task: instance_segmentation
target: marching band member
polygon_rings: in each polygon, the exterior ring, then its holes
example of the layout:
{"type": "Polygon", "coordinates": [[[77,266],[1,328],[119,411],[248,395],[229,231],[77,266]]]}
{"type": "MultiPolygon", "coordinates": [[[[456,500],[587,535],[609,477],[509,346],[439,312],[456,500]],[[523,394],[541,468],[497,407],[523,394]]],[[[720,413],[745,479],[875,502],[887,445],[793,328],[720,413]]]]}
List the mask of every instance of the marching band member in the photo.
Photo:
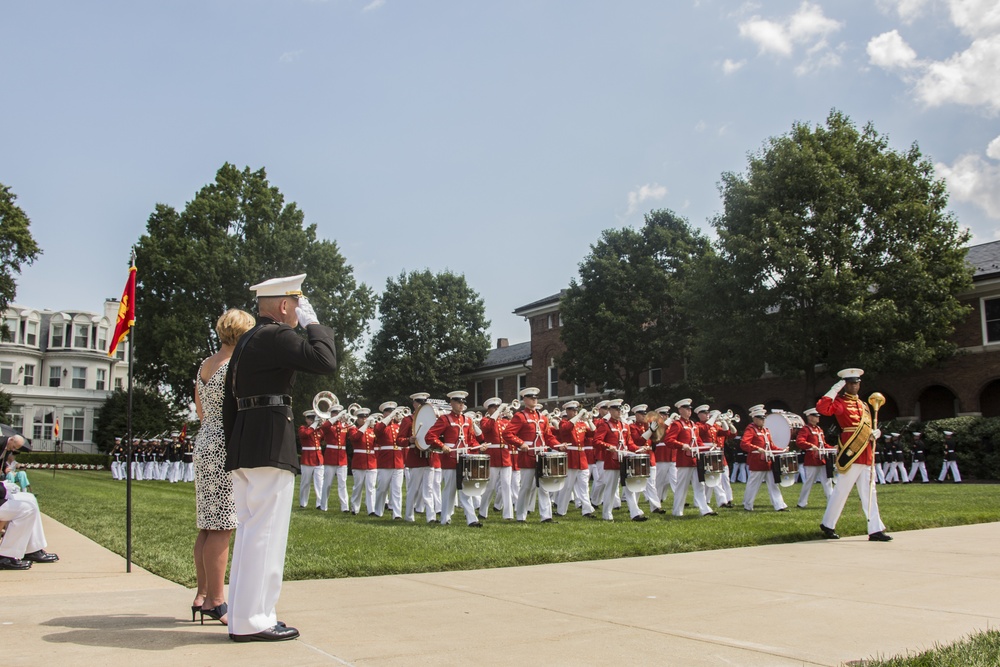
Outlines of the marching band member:
{"type": "Polygon", "coordinates": [[[401,419],[397,440],[400,446],[406,448],[405,461],[409,473],[405,503],[404,519],[409,522],[415,522],[415,514],[418,508],[425,513],[427,523],[433,523],[436,519],[432,488],[434,474],[430,464],[430,451],[421,450],[417,444],[417,439],[413,429],[414,418],[421,409],[434,410],[431,406],[424,407],[429,394],[425,392],[418,392],[410,395],[412,406],[411,414],[401,419]]]}
{"type": "MultiPolygon", "coordinates": [[[[720,427],[717,422],[712,424],[708,422],[710,415],[710,405],[704,404],[694,409],[698,419],[697,426],[699,430],[699,436],[704,444],[711,444],[723,452],[723,472],[719,483],[714,489],[717,507],[732,507],[733,494],[729,479],[730,471],[724,452],[725,444],[732,425],[724,428],[720,427]]],[[[706,486],[706,503],[710,504],[710,493],[706,486]]]]}
{"type": "Polygon", "coordinates": [[[194,482],[195,471],[194,466],[194,444],[191,439],[186,440],[183,455],[183,482],[194,482]]]}
{"type": "MultiPolygon", "coordinates": [[[[595,446],[603,449],[604,467],[602,484],[604,491],[602,506],[602,518],[606,521],[613,521],[614,495],[620,484],[622,469],[622,458],[632,452],[641,451],[632,441],[629,425],[621,421],[622,398],[608,402],[609,419],[600,421],[597,425],[594,438],[595,446]]],[[[639,522],[648,520],[639,506],[635,492],[624,486],[620,492],[624,498],[629,510],[631,520],[639,522]]],[[[641,452],[649,451],[649,445],[643,445],[641,452]]]]}
{"type": "Polygon", "coordinates": [[[374,424],[377,464],[375,516],[382,517],[387,501],[394,520],[402,518],[402,489],[404,473],[404,451],[397,443],[399,424],[394,421],[399,413],[397,403],[393,401],[387,401],[378,406],[383,418],[374,424]]]}
{"type": "Polygon", "coordinates": [[[634,420],[630,425],[630,434],[633,442],[637,447],[648,446],[648,453],[650,457],[650,465],[649,476],[644,492],[644,496],[649,504],[651,513],[666,514],[662,507],[662,499],[657,493],[657,460],[654,446],[651,441],[654,434],[648,427],[646,417],[648,408],[647,404],[640,404],[632,407],[631,411],[634,416],[634,420]]]}
{"type": "Polygon", "coordinates": [[[943,431],[945,440],[944,444],[945,454],[944,460],[938,482],[944,482],[950,470],[954,483],[961,483],[962,479],[957,464],[957,454],[953,438],[953,432],[949,431],[943,431]]]}
{"type": "Polygon", "coordinates": [[[839,465],[837,470],[842,470],[829,501],[820,527],[824,536],[829,539],[839,539],[835,528],[852,487],[857,487],[863,510],[866,514],[870,541],[891,541],[891,537],[885,533],[885,527],[881,520],[878,505],[877,493],[871,483],[873,456],[872,447],[881,434],[879,430],[872,430],[872,420],[867,404],[858,397],[863,369],[845,369],[838,372],[840,379],[818,402],[816,407],[820,414],[835,417],[841,428],[839,463],[846,455],[850,457],[846,471],[839,465]]]}
{"type": "Polygon", "coordinates": [[[485,492],[482,497],[478,516],[484,520],[488,518],[488,512],[495,493],[501,506],[503,520],[513,520],[512,471],[511,453],[509,446],[503,442],[501,428],[505,425],[501,422],[502,416],[499,411],[502,401],[498,396],[485,400],[484,407],[486,413],[479,422],[487,452],[490,457],[490,473],[485,492]]]}
{"type": "Polygon", "coordinates": [[[909,473],[909,477],[911,481],[916,479],[916,475],[918,471],[920,472],[922,483],[929,483],[929,479],[926,464],[926,454],[921,432],[913,432],[913,441],[911,449],[912,455],[912,465],[909,473]]]}
{"type": "Polygon", "coordinates": [[[454,511],[456,494],[460,505],[465,513],[468,526],[479,528],[484,525],[479,521],[471,498],[459,487],[457,467],[459,454],[465,454],[471,449],[479,449],[479,444],[473,420],[464,415],[468,391],[454,391],[447,394],[452,412],[440,416],[428,432],[425,440],[440,450],[443,482],[442,495],[441,524],[449,524],[454,511]]]}
{"type": "Polygon", "coordinates": [[[674,497],[672,512],[673,516],[682,516],[689,486],[693,491],[694,503],[702,516],[718,514],[707,505],[704,493],[704,485],[697,480],[697,453],[701,445],[697,428],[691,420],[692,410],[692,400],[685,398],[675,404],[681,418],[671,423],[663,439],[668,447],[676,451],[676,485],[673,489],[674,497]]]}
{"type": "Polygon", "coordinates": [[[347,432],[350,425],[342,419],[338,418],[343,409],[341,405],[335,404],[330,407],[330,418],[324,421],[321,427],[323,447],[323,471],[322,484],[319,508],[323,511],[328,511],[328,501],[334,479],[337,483],[337,491],[340,509],[344,513],[350,512],[350,508],[346,485],[347,469],[347,432]]]}
{"type": "Polygon", "coordinates": [[[121,444],[121,437],[115,437],[116,444],[112,452],[112,457],[111,470],[113,480],[123,480],[125,477],[124,471],[125,463],[125,454],[124,449],[121,444]]]}
{"type": "MultiPolygon", "coordinates": [[[[665,436],[666,426],[662,437],[657,435],[658,428],[652,426],[641,436],[653,445],[656,463],[655,491],[654,495],[661,501],[661,505],[666,502],[668,493],[676,486],[676,452],[665,443],[665,436]]],[[[669,419],[671,406],[667,405],[655,409],[661,419],[665,424],[669,419]]]]}
{"type": "MultiPolygon", "coordinates": [[[[604,491],[604,461],[603,450],[596,442],[596,426],[609,418],[609,412],[608,408],[609,400],[601,400],[594,407],[598,415],[594,418],[595,428],[594,454],[596,461],[590,466],[591,484],[592,482],[591,495],[591,504],[595,507],[600,506],[603,501],[604,491]]],[[[617,494],[616,495],[616,506],[619,504],[617,494]]],[[[615,487],[617,493],[617,483],[615,487]]]]}
{"type": "Polygon", "coordinates": [[[823,431],[818,425],[820,418],[819,412],[814,408],[810,408],[802,412],[806,418],[806,424],[801,428],[796,436],[795,444],[805,455],[804,464],[805,476],[802,489],[798,500],[797,507],[806,509],[812,485],[818,481],[828,502],[833,492],[833,480],[827,475],[827,455],[819,451],[827,447],[823,431]]]}
{"type": "Polygon", "coordinates": [[[377,472],[377,462],[375,450],[375,433],[373,428],[374,418],[369,417],[371,411],[365,407],[355,413],[356,419],[355,424],[349,428],[347,436],[351,442],[353,450],[351,467],[354,480],[351,498],[351,512],[356,515],[360,511],[362,494],[366,495],[365,500],[369,515],[375,515],[375,492],[377,472]]]}
{"type": "Polygon", "coordinates": [[[584,517],[593,517],[594,509],[589,500],[589,461],[585,448],[586,434],[589,430],[587,424],[581,420],[576,419],[580,406],[579,402],[574,400],[563,404],[560,424],[557,438],[562,445],[560,449],[567,452],[567,477],[564,485],[557,495],[555,513],[561,516],[566,514],[571,497],[575,496],[578,501],[582,501],[581,508],[584,517]]]}
{"type": "Polygon", "coordinates": [[[766,411],[762,403],[751,407],[749,411],[752,421],[744,431],[741,441],[741,447],[747,454],[750,473],[744,496],[744,510],[753,512],[756,494],[759,490],[762,482],[766,482],[772,506],[777,511],[787,511],[787,505],[783,498],[779,484],[775,481],[771,459],[767,453],[779,451],[775,445],[769,430],[765,425],[766,411]]]}
{"type": "MultiPolygon", "coordinates": [[[[536,454],[548,447],[557,447],[559,443],[556,437],[550,432],[547,419],[540,414],[537,407],[540,390],[534,387],[527,387],[518,392],[522,402],[520,410],[515,413],[503,434],[505,442],[517,448],[520,470],[520,484],[515,513],[517,521],[525,523],[528,512],[533,504],[531,497],[536,491],[536,454]]],[[[542,523],[553,522],[550,493],[539,485],[537,491],[539,513],[542,523]]]]}
{"type": "Polygon", "coordinates": [[[730,483],[747,483],[748,474],[747,453],[739,446],[737,446],[734,455],[734,463],[731,476],[730,483]]]}
{"type": "Polygon", "coordinates": [[[302,413],[307,423],[298,428],[298,437],[301,446],[299,504],[301,508],[305,508],[308,504],[310,492],[310,485],[314,486],[316,495],[316,508],[320,510],[323,482],[323,464],[321,420],[317,417],[314,410],[310,409],[302,413]]]}

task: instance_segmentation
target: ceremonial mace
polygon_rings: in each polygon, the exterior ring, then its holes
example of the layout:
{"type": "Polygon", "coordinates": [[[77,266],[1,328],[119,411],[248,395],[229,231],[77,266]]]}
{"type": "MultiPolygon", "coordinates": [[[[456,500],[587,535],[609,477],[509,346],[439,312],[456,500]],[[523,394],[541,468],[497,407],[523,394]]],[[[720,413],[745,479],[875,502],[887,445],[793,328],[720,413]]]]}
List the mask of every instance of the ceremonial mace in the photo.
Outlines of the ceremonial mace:
{"type": "MultiPolygon", "coordinates": [[[[872,501],[875,491],[876,474],[875,471],[875,451],[877,440],[873,439],[872,444],[872,459],[870,473],[870,485],[868,505],[866,518],[870,516],[872,501]]],[[[873,430],[878,430],[878,414],[879,410],[885,402],[885,397],[879,392],[873,392],[869,397],[868,402],[874,408],[873,425],[873,430]]]]}

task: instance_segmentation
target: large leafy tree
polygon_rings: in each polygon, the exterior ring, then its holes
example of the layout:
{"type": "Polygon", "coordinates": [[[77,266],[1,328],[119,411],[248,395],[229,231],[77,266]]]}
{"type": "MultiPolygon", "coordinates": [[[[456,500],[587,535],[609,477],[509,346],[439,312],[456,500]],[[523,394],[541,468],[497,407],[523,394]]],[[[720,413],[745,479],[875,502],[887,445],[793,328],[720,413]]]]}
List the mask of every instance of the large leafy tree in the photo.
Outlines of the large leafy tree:
{"type": "Polygon", "coordinates": [[[16,294],[16,276],[20,273],[22,264],[31,265],[41,252],[30,232],[30,220],[21,208],[15,204],[16,196],[9,187],[0,183],[0,313],[4,312],[16,294]]]}
{"type": "Polygon", "coordinates": [[[462,386],[460,374],[484,362],[489,346],[483,299],[467,283],[464,277],[447,271],[436,274],[424,270],[401,274],[395,279],[389,278],[379,303],[381,326],[371,340],[365,362],[365,378],[362,383],[365,397],[376,404],[389,399],[395,400],[418,391],[426,391],[438,396],[462,386]]]}
{"type": "Polygon", "coordinates": [[[567,349],[556,361],[565,378],[579,384],[593,384],[623,391],[628,396],[638,395],[640,374],[651,367],[663,366],[682,357],[688,345],[693,329],[679,299],[691,278],[691,268],[708,250],[709,242],[683,218],[668,210],[657,210],[646,215],[643,227],[606,230],[579,267],[579,280],[572,279],[560,307],[562,322],[561,337],[567,349]]]}
{"type": "Polygon", "coordinates": [[[716,253],[706,258],[694,297],[710,307],[695,310],[703,327],[695,357],[696,366],[707,379],[741,379],[759,376],[765,365],[775,374],[804,376],[804,398],[812,399],[816,389],[815,365],[824,364],[831,370],[854,365],[875,371],[918,368],[954,353],[949,337],[967,310],[955,296],[970,285],[971,273],[964,260],[968,235],[946,209],[947,190],[915,143],[905,151],[894,150],[870,123],[860,130],[843,114],[833,110],[823,125],[795,124],[789,134],[770,139],[759,153],[751,156],[745,174],[724,173],[720,187],[725,211],[713,221],[719,236],[716,253]]]}
{"type": "MultiPolygon", "coordinates": [[[[140,386],[134,389],[132,405],[133,409],[132,426],[134,437],[152,437],[167,432],[181,431],[183,417],[178,409],[172,406],[167,398],[159,393],[140,386]]],[[[109,451],[113,447],[116,437],[125,438],[127,430],[128,393],[119,388],[110,394],[96,415],[93,440],[101,452],[109,451]]]]}
{"type": "MultiPolygon", "coordinates": [[[[308,273],[303,287],[322,322],[335,328],[338,359],[347,358],[374,313],[374,296],[368,287],[355,281],[353,270],[341,254],[336,242],[316,239],[316,225],[305,225],[303,213],[294,203],[286,204],[279,190],[269,184],[264,170],[240,169],[227,163],[217,172],[215,181],[201,189],[182,211],[158,203],[137,246],[137,282],[135,345],[137,377],[149,386],[167,387],[177,403],[184,404],[193,399],[193,380],[200,361],[219,349],[214,327],[217,318],[229,307],[255,312],[249,285],[271,277],[308,273]]],[[[337,375],[304,381],[293,397],[296,405],[308,404],[315,386],[337,390],[337,375]]]]}

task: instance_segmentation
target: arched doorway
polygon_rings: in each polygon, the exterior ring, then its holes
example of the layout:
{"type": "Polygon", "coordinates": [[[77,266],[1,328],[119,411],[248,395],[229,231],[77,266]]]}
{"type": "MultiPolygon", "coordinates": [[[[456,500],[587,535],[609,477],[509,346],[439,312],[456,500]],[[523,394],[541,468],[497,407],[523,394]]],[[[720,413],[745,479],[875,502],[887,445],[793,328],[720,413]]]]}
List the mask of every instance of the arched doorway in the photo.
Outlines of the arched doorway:
{"type": "Polygon", "coordinates": [[[979,397],[980,405],[980,410],[983,417],[995,417],[1000,416],[1000,379],[991,382],[984,387],[979,397]]]}
{"type": "Polygon", "coordinates": [[[934,385],[923,390],[917,400],[920,420],[924,422],[955,417],[957,412],[957,398],[951,390],[941,385],[934,385]]]}

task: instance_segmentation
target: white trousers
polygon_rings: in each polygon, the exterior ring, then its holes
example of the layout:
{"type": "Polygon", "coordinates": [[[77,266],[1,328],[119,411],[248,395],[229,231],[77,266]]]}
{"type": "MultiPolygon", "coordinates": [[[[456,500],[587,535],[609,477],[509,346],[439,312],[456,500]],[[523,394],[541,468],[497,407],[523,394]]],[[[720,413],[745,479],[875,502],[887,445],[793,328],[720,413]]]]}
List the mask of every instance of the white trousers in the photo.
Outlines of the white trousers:
{"type": "Polygon", "coordinates": [[[442,499],[441,524],[450,523],[454,510],[457,496],[458,503],[464,511],[467,524],[476,523],[478,519],[470,496],[461,491],[457,486],[457,469],[442,469],[442,499]]]}
{"type": "MultiPolygon", "coordinates": [[[[608,469],[603,471],[602,485],[604,490],[604,494],[602,506],[602,518],[605,520],[613,520],[614,499],[615,493],[620,485],[621,470],[608,469]]],[[[626,487],[621,487],[620,493],[620,497],[623,498],[629,510],[630,518],[644,515],[638,504],[637,495],[626,487]]]]}
{"type": "Polygon", "coordinates": [[[745,491],[743,504],[745,509],[753,511],[755,499],[762,483],[766,481],[771,503],[775,510],[780,510],[787,507],[780,490],[782,488],[774,480],[772,471],[769,470],[765,471],[751,471],[749,477],[745,491]]]}
{"type": "Polygon", "coordinates": [[[360,512],[362,494],[365,494],[365,501],[369,515],[374,512],[375,488],[376,484],[377,470],[372,469],[370,470],[353,470],[353,487],[351,497],[351,509],[356,514],[360,512]]]}
{"type": "Polygon", "coordinates": [[[143,480],[144,478],[143,474],[144,464],[134,460],[131,464],[131,475],[134,480],[139,481],[143,480]]]}
{"type": "Polygon", "coordinates": [[[435,517],[433,495],[432,497],[433,468],[426,466],[408,468],[409,472],[406,489],[405,521],[415,521],[415,513],[418,506],[425,514],[427,523],[433,521],[435,517]]]}
{"type": "Polygon", "coordinates": [[[335,478],[337,481],[337,493],[340,509],[343,512],[349,511],[349,506],[346,479],[347,477],[347,465],[335,466],[324,465],[323,470],[321,491],[319,496],[320,500],[319,508],[327,512],[329,495],[335,478]]]}
{"type": "Polygon", "coordinates": [[[123,470],[124,464],[119,461],[112,461],[111,466],[111,471],[113,480],[118,480],[123,479],[123,470]]]}
{"type": "Polygon", "coordinates": [[[0,521],[9,521],[3,538],[0,542],[0,556],[11,558],[20,559],[27,553],[31,553],[45,548],[47,544],[42,527],[41,517],[36,498],[32,493],[23,492],[9,493],[6,503],[0,506],[0,521]]]}
{"type": "Polygon", "coordinates": [[[194,482],[195,474],[195,467],[193,462],[187,462],[183,464],[184,469],[183,478],[183,482],[194,482]]]}
{"type": "Polygon", "coordinates": [[[880,465],[876,463],[875,468],[877,475],[877,483],[882,484],[886,483],[884,464],[880,465]]]}
{"type": "Polygon", "coordinates": [[[142,478],[146,480],[151,480],[156,479],[156,470],[157,466],[155,461],[147,461],[143,466],[142,478]]]}
{"type": "Polygon", "coordinates": [[[805,472],[805,478],[799,498],[797,503],[799,507],[806,507],[811,492],[811,488],[816,482],[820,483],[827,502],[833,493],[833,481],[827,477],[825,464],[820,466],[803,466],[802,468],[805,472]]]}
{"type": "Polygon", "coordinates": [[[499,503],[503,519],[508,520],[513,519],[512,467],[491,467],[489,480],[480,505],[479,512],[484,518],[488,517],[488,512],[494,501],[494,494],[496,497],[496,502],[499,503]]]}
{"type": "Polygon", "coordinates": [[[534,495],[537,490],[538,507],[540,519],[544,521],[552,518],[551,498],[549,492],[540,486],[536,487],[535,482],[536,470],[534,466],[529,466],[520,470],[520,484],[515,513],[516,519],[520,521],[526,521],[527,513],[534,508],[534,495]]]}
{"type": "Polygon", "coordinates": [[[644,491],[644,495],[649,504],[650,511],[661,509],[662,503],[661,498],[658,494],[658,489],[657,478],[659,470],[659,464],[650,468],[650,474],[644,491]]]}
{"type": "Polygon", "coordinates": [[[402,491],[404,472],[403,468],[395,469],[378,468],[377,473],[376,483],[375,514],[382,517],[387,500],[393,518],[402,518],[402,491]]]}
{"type": "Polygon", "coordinates": [[[314,488],[316,496],[316,507],[320,507],[324,473],[323,466],[307,466],[303,465],[301,468],[299,494],[299,503],[300,507],[305,507],[309,504],[310,486],[314,488]]]}
{"type": "Polygon", "coordinates": [[[956,461],[944,461],[939,479],[942,483],[945,479],[949,470],[951,471],[954,482],[960,482],[962,481],[956,461]]]}
{"type": "Polygon", "coordinates": [[[593,483],[590,496],[591,504],[597,506],[603,502],[605,482],[604,481],[604,462],[602,460],[595,463],[591,468],[591,479],[593,483]]]}
{"type": "Polygon", "coordinates": [[[676,467],[676,483],[672,489],[674,496],[672,511],[673,516],[683,516],[684,505],[686,501],[688,488],[692,488],[695,506],[703,516],[712,512],[705,499],[704,492],[704,484],[700,483],[697,476],[697,467],[676,467]]]}
{"type": "Polygon", "coordinates": [[[914,461],[912,464],[911,469],[909,473],[909,477],[911,481],[916,479],[916,475],[919,470],[921,476],[922,482],[929,482],[928,472],[924,461],[914,461]]]}
{"type": "Polygon", "coordinates": [[[563,515],[567,513],[569,504],[572,497],[582,500],[581,510],[583,514],[589,514],[594,512],[594,508],[590,501],[589,484],[590,471],[586,469],[567,469],[567,476],[563,488],[556,494],[556,513],[563,515]]]}
{"type": "Polygon", "coordinates": [[[881,520],[876,492],[871,489],[871,466],[854,464],[845,473],[840,473],[832,495],[828,502],[823,519],[823,525],[831,529],[836,527],[852,487],[857,487],[861,502],[862,509],[867,519],[867,526],[869,534],[886,530],[881,520]],[[873,493],[871,500],[871,514],[868,513],[869,497],[873,493]]]}
{"type": "Polygon", "coordinates": [[[655,490],[656,497],[661,500],[661,504],[667,500],[668,491],[671,491],[676,484],[676,462],[657,462],[656,467],[655,490]]]}
{"type": "Polygon", "coordinates": [[[735,462],[732,471],[731,482],[746,483],[749,469],[748,464],[744,462],[735,462]]]}
{"type": "Polygon", "coordinates": [[[234,544],[230,576],[228,624],[230,634],[252,634],[275,626],[277,622],[276,606],[281,590],[294,485],[294,475],[289,471],[268,467],[256,468],[243,468],[233,471],[232,476],[238,523],[234,544]]]}

